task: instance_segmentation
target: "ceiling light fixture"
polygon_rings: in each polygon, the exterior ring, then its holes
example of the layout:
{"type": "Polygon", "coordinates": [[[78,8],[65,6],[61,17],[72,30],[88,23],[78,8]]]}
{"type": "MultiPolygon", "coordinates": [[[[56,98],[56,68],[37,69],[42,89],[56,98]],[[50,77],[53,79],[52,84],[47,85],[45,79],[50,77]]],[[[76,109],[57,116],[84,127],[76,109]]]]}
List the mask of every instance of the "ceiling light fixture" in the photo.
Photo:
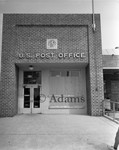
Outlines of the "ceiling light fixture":
{"type": "Polygon", "coordinates": [[[29,70],[33,70],[34,68],[31,64],[29,67],[29,70]]]}

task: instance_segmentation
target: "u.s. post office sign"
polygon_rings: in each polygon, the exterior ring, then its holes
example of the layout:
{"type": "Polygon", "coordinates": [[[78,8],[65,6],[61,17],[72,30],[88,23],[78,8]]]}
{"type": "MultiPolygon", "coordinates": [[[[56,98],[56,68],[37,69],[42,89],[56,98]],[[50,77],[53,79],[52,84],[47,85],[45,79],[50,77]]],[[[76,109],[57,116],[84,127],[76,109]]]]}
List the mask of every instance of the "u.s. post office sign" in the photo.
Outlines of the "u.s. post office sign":
{"type": "Polygon", "coordinates": [[[69,58],[77,59],[81,59],[79,58],[84,59],[86,57],[85,53],[81,52],[83,53],[57,53],[57,54],[52,52],[50,53],[38,53],[30,54],[32,53],[27,53],[23,52],[25,53],[19,53],[18,56],[20,59],[51,59],[55,58],[64,59],[71,59],[69,58]]]}

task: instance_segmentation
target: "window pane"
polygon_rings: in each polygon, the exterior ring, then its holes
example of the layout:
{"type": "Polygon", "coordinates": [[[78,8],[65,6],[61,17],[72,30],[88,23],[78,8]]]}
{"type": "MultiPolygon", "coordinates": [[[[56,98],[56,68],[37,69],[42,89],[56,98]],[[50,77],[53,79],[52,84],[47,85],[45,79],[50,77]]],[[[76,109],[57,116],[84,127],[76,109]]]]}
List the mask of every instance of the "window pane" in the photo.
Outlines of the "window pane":
{"type": "Polygon", "coordinates": [[[34,88],[34,108],[39,108],[40,106],[40,88],[34,88]]]}
{"type": "Polygon", "coordinates": [[[62,76],[66,77],[67,75],[67,71],[63,70],[62,72],[61,70],[61,76],[62,76]]]}
{"type": "Polygon", "coordinates": [[[79,71],[71,71],[71,76],[79,76],[79,71]]]}
{"type": "Polygon", "coordinates": [[[57,77],[60,76],[60,71],[51,71],[51,76],[52,76],[56,77],[57,75],[57,77]]]}
{"type": "Polygon", "coordinates": [[[30,72],[32,71],[27,71],[25,72],[24,73],[24,84],[41,84],[41,72],[35,72],[37,71],[30,72]]]}
{"type": "Polygon", "coordinates": [[[30,88],[24,88],[24,108],[30,108],[30,88]]]}

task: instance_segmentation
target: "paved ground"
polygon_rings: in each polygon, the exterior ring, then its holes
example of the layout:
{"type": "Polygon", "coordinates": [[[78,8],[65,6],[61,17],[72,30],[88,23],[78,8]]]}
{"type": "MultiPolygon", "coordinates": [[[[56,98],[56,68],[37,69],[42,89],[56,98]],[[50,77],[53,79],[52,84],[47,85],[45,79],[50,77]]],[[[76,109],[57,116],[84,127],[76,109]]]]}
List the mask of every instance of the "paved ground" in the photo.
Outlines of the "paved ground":
{"type": "Polygon", "coordinates": [[[88,116],[72,115],[42,115],[38,114],[36,115],[20,115],[10,118],[0,118],[0,150],[108,150],[108,149],[107,145],[113,145],[115,136],[116,133],[119,125],[103,117],[92,117],[88,116]]]}

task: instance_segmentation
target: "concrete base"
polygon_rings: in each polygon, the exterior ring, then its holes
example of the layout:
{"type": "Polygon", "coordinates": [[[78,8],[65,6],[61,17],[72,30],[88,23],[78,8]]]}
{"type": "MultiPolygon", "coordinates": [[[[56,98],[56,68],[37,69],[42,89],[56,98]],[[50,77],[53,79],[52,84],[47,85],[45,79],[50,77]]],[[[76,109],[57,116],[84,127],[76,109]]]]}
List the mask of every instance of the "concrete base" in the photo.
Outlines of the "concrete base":
{"type": "Polygon", "coordinates": [[[113,145],[115,136],[119,125],[103,117],[92,117],[88,116],[72,115],[44,115],[38,114],[36,115],[20,115],[10,118],[0,118],[0,150],[54,150],[108,150],[111,145],[113,145]]]}

